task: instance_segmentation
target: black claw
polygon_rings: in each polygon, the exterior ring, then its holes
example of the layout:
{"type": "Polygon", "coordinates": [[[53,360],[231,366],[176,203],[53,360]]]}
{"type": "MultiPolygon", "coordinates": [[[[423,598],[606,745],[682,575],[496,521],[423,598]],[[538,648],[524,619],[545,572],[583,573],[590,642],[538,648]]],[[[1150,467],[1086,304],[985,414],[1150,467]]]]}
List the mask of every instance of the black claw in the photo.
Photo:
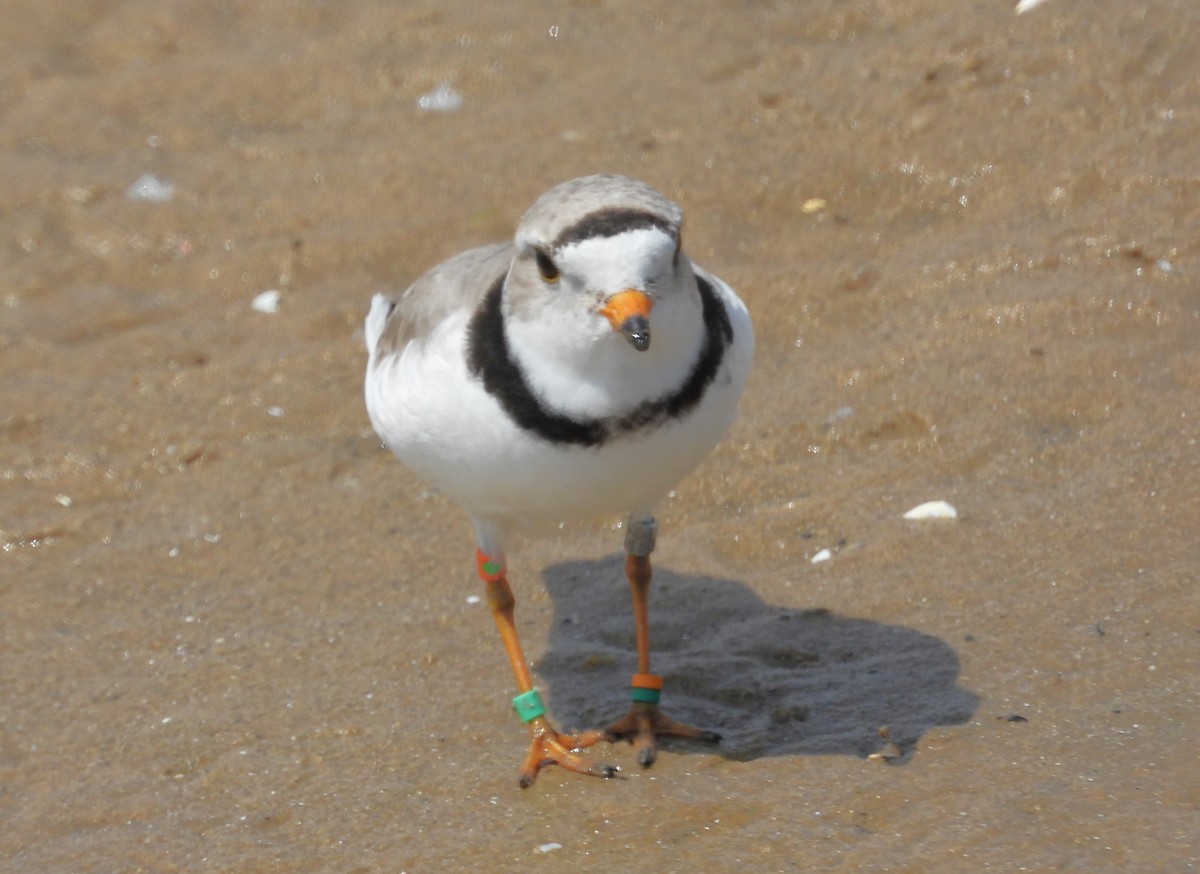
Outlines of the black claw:
{"type": "Polygon", "coordinates": [[[653,765],[657,757],[657,753],[655,747],[647,747],[641,751],[638,758],[639,762],[643,767],[648,768],[653,765]]]}
{"type": "Polygon", "coordinates": [[[534,783],[534,776],[522,775],[519,779],[519,787],[522,789],[528,789],[534,783]]]}
{"type": "Polygon", "coordinates": [[[602,776],[607,779],[619,776],[620,770],[619,766],[608,765],[606,764],[601,766],[602,770],[602,776]]]}

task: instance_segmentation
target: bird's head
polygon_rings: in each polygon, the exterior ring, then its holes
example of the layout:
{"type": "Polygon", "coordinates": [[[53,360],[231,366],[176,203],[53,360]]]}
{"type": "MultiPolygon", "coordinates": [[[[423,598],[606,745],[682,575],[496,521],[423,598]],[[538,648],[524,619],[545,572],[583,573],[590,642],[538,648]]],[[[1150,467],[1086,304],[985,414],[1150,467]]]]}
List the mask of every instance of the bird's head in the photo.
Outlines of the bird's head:
{"type": "Polygon", "coordinates": [[[535,309],[545,324],[557,324],[577,337],[606,343],[608,337],[622,337],[635,351],[644,352],[651,347],[655,305],[669,306],[681,289],[694,288],[694,278],[680,247],[681,210],[670,201],[642,183],[621,176],[595,176],[576,179],[548,191],[528,211],[517,231],[515,256],[508,278],[510,305],[516,318],[535,309]]]}

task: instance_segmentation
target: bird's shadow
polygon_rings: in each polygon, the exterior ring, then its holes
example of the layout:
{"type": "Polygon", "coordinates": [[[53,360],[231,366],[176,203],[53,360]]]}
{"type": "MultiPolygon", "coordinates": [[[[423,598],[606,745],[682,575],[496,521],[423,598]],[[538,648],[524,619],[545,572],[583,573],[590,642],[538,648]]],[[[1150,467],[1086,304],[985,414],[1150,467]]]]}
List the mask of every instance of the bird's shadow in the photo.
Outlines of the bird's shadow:
{"type": "MultiPolygon", "coordinates": [[[[669,716],[722,734],[720,753],[734,761],[803,754],[883,755],[894,763],[906,762],[930,727],[964,723],[975,713],[979,697],[958,685],[959,660],[953,649],[939,638],[904,627],[840,616],[823,609],[800,609],[767,605],[742,583],[707,577],[681,576],[656,566],[650,601],[653,670],[664,677],[663,709],[669,716]]],[[[628,677],[636,667],[633,616],[621,558],[562,563],[549,567],[543,575],[556,611],[547,650],[536,666],[556,718],[564,726],[589,729],[609,723],[628,710],[628,677]]],[[[663,746],[680,751],[708,748],[670,740],[663,746]]]]}

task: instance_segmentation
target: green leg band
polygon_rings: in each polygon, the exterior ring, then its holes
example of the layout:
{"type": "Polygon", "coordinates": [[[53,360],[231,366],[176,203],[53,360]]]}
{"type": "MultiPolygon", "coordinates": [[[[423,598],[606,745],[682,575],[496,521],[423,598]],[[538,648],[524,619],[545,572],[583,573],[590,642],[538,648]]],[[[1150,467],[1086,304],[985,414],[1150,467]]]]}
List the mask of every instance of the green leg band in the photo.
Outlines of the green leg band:
{"type": "Polygon", "coordinates": [[[513,700],[513,707],[520,718],[526,723],[530,722],[546,713],[546,708],[536,688],[517,696],[513,700]]]}
{"type": "Polygon", "coordinates": [[[632,698],[633,702],[657,704],[660,700],[661,690],[648,688],[632,687],[632,698]]]}

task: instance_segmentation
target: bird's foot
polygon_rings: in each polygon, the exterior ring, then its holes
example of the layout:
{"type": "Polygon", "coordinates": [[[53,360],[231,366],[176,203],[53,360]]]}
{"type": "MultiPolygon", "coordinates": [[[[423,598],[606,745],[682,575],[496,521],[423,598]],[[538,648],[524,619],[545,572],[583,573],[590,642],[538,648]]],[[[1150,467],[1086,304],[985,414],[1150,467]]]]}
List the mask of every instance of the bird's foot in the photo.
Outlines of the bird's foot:
{"type": "Polygon", "coordinates": [[[619,767],[600,762],[595,762],[577,754],[579,750],[591,746],[607,736],[603,731],[591,731],[576,735],[562,734],[555,730],[543,716],[530,720],[531,734],[531,743],[529,752],[520,770],[519,782],[522,789],[532,785],[541,769],[549,765],[556,765],[579,773],[607,778],[617,776],[619,767]]]}
{"type": "Polygon", "coordinates": [[[678,722],[661,713],[657,704],[645,702],[635,702],[627,715],[604,729],[603,734],[611,743],[623,739],[632,741],[639,763],[644,767],[652,766],[657,756],[657,738],[661,736],[678,737],[717,744],[721,738],[719,734],[678,722]]]}

